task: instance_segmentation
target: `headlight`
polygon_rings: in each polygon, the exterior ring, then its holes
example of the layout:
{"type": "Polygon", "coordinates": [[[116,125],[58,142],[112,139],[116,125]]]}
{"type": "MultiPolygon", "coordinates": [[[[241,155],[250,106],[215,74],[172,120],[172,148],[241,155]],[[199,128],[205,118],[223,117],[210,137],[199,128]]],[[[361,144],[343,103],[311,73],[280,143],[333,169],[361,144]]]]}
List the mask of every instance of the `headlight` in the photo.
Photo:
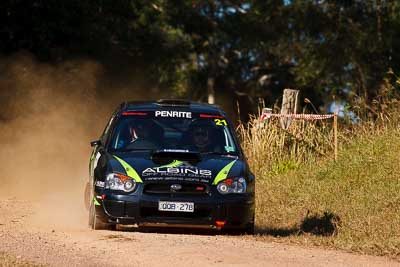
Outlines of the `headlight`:
{"type": "Polygon", "coordinates": [[[217,185],[217,189],[221,194],[238,193],[245,193],[246,191],[246,180],[242,177],[237,177],[235,178],[229,178],[222,181],[217,185]]]}
{"type": "Polygon", "coordinates": [[[116,173],[111,173],[107,175],[105,183],[105,188],[108,189],[115,190],[119,190],[127,192],[133,192],[136,187],[136,181],[130,177],[122,174],[116,173]]]}

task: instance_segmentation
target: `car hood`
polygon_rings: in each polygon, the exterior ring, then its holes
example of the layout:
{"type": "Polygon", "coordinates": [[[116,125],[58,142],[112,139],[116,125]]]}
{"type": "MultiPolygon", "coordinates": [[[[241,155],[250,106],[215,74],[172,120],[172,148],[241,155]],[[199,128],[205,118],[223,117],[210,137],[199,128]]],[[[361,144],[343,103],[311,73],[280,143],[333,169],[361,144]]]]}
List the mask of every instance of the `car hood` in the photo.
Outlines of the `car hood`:
{"type": "Polygon", "coordinates": [[[107,168],[109,172],[116,172],[126,174],[139,182],[172,181],[200,182],[210,184],[215,184],[224,179],[231,177],[245,176],[246,164],[236,156],[228,156],[206,155],[202,156],[195,162],[190,162],[183,159],[177,160],[170,159],[162,164],[153,161],[149,154],[141,153],[119,153],[109,154],[107,168]]]}

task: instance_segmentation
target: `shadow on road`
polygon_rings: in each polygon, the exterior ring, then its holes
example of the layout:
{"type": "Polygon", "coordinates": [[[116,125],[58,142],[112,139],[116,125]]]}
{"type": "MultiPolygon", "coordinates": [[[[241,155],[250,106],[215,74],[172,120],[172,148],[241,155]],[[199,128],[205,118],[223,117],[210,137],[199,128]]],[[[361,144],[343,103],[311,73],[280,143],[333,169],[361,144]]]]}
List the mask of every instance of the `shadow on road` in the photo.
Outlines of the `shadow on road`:
{"type": "Polygon", "coordinates": [[[256,234],[273,236],[276,237],[284,237],[300,235],[307,233],[308,234],[319,236],[332,236],[336,235],[341,221],[339,216],[331,212],[325,212],[322,214],[315,214],[310,216],[308,212],[306,216],[300,223],[299,226],[294,227],[290,228],[276,228],[260,227],[256,227],[256,234]]]}
{"type": "Polygon", "coordinates": [[[176,234],[197,235],[209,235],[214,236],[223,234],[224,233],[217,230],[205,229],[178,228],[168,227],[127,227],[121,226],[117,228],[117,231],[130,232],[149,233],[170,234],[176,234]]]}
{"type": "MultiPolygon", "coordinates": [[[[283,237],[296,236],[304,234],[309,234],[319,236],[333,236],[337,234],[338,228],[340,225],[340,220],[339,216],[331,212],[325,212],[322,214],[315,214],[311,215],[307,214],[303,220],[298,224],[300,225],[290,228],[280,228],[256,226],[255,231],[256,236],[257,235],[279,237],[283,237]]],[[[116,231],[148,233],[171,234],[198,235],[218,236],[216,235],[231,235],[236,236],[241,234],[234,231],[223,231],[208,229],[199,229],[171,227],[145,227],[123,226],[117,226],[116,231]]]]}

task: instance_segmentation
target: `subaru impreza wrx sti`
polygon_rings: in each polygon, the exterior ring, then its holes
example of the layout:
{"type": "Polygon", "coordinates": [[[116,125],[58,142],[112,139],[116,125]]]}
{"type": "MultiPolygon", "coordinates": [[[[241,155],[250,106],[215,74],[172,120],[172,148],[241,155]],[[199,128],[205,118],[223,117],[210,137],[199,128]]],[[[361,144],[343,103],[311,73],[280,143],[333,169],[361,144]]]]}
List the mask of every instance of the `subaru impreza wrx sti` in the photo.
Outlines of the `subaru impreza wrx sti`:
{"type": "Polygon", "coordinates": [[[112,115],[100,139],[92,142],[93,151],[90,159],[89,170],[90,177],[85,189],[85,201],[89,214],[89,224],[92,229],[112,228],[116,225],[157,226],[204,228],[222,230],[234,229],[240,232],[252,233],[254,228],[254,216],[255,178],[251,172],[226,114],[218,106],[181,100],[161,100],[152,102],[132,102],[122,103],[112,115]]]}

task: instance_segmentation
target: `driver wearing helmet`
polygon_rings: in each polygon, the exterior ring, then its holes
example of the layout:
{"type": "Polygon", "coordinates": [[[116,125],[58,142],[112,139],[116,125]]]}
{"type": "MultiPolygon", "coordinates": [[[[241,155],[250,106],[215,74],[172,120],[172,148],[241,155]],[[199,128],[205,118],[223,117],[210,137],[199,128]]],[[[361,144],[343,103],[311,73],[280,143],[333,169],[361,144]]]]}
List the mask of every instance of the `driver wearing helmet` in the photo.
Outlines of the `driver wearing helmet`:
{"type": "Polygon", "coordinates": [[[162,128],[150,120],[137,120],[134,124],[130,125],[129,129],[130,137],[130,144],[127,145],[127,149],[139,149],[137,150],[144,149],[159,149],[162,145],[162,141],[164,133],[162,128]]]}
{"type": "Polygon", "coordinates": [[[133,125],[130,125],[129,130],[130,136],[131,138],[130,143],[134,142],[138,140],[144,140],[149,138],[150,134],[150,127],[149,123],[146,123],[146,121],[140,121],[142,122],[138,122],[133,125]]]}
{"type": "Polygon", "coordinates": [[[119,140],[117,148],[132,149],[132,150],[139,149],[156,149],[159,145],[157,140],[155,140],[161,133],[157,129],[153,128],[151,122],[144,120],[137,120],[129,122],[127,126],[125,131],[124,137],[119,140]]]}

